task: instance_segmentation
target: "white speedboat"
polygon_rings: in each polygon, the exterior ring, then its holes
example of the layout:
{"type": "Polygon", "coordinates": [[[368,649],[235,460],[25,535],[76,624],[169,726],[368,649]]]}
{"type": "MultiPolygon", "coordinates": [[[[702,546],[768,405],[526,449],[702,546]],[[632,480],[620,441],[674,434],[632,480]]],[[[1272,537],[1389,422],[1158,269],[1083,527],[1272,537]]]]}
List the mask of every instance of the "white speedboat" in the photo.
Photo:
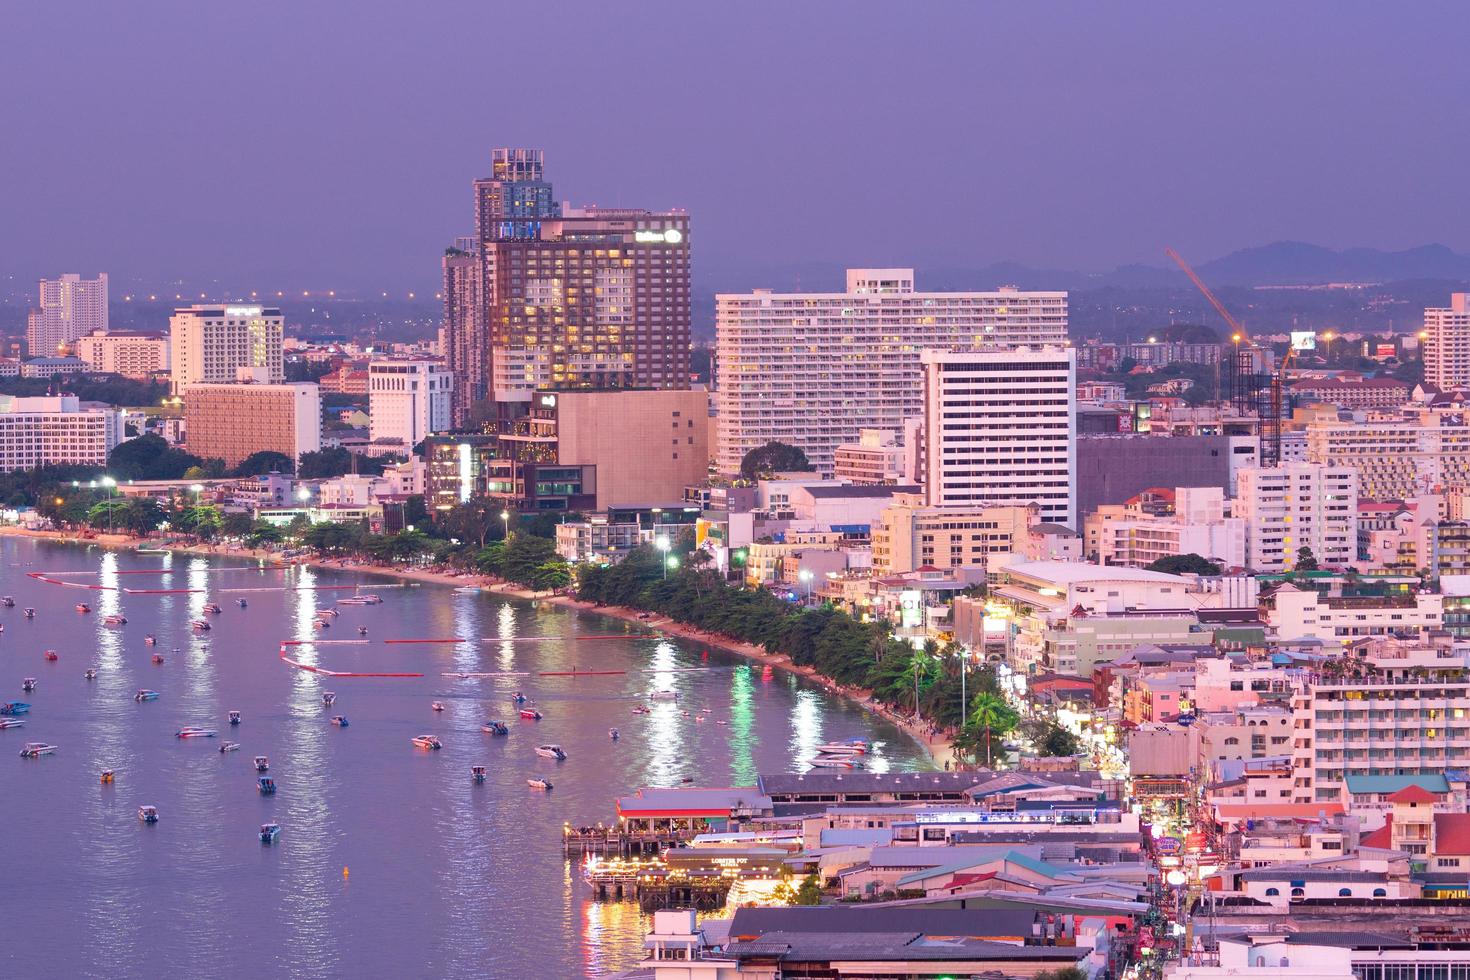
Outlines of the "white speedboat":
{"type": "Polygon", "coordinates": [[[527,779],[528,787],[541,790],[551,790],[553,787],[551,782],[543,777],[531,777],[527,779]]]}
{"type": "Polygon", "coordinates": [[[442,744],[437,736],[429,735],[422,735],[413,738],[412,742],[416,747],[433,750],[437,750],[442,748],[442,744]]]}
{"type": "Polygon", "coordinates": [[[865,754],[867,750],[865,746],[860,746],[844,743],[824,743],[816,747],[817,752],[824,755],[839,756],[849,756],[865,754]]]}
{"type": "Polygon", "coordinates": [[[20,756],[24,758],[38,758],[42,756],[52,754],[57,750],[58,746],[45,743],[34,742],[36,743],[26,743],[20,751],[20,756]]]}
{"type": "Polygon", "coordinates": [[[564,761],[567,757],[566,753],[558,744],[548,743],[536,747],[535,752],[538,756],[554,759],[558,761],[564,761]]]}
{"type": "Polygon", "coordinates": [[[215,730],[196,727],[184,727],[175,733],[175,737],[180,739],[197,738],[209,738],[216,737],[217,733],[215,730]]]}
{"type": "Polygon", "coordinates": [[[220,753],[225,753],[239,750],[240,743],[227,741],[220,745],[219,750],[220,753]]]}
{"type": "Polygon", "coordinates": [[[675,701],[679,699],[678,692],[671,690],[655,690],[648,696],[654,700],[675,701]]]}
{"type": "Polygon", "coordinates": [[[849,756],[821,756],[807,761],[808,765],[815,768],[851,769],[862,768],[862,763],[849,756]]]}

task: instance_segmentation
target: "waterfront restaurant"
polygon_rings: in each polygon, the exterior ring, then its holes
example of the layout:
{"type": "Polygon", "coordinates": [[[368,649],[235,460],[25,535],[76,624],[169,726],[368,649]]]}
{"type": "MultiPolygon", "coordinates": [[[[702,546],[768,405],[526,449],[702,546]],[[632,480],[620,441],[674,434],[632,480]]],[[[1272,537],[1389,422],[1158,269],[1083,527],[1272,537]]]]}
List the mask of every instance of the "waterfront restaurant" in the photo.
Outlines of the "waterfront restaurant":
{"type": "Polygon", "coordinates": [[[642,788],[633,796],[617,798],[616,805],[621,830],[630,833],[668,833],[693,835],[706,832],[738,829],[743,822],[772,815],[772,800],[753,787],[733,788],[690,788],[642,788]]]}

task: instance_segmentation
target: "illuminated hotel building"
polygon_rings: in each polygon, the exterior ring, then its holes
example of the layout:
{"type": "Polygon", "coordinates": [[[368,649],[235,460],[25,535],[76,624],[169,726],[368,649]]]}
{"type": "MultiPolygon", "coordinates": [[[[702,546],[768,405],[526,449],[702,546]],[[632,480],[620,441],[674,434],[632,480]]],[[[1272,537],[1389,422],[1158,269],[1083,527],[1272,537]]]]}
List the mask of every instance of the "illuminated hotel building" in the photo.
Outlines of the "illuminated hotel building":
{"type": "Polygon", "coordinates": [[[1423,358],[1425,383],[1442,390],[1458,386],[1470,385],[1470,293],[1454,293],[1451,297],[1451,305],[1446,308],[1426,308],[1424,316],[1423,358]]]}
{"type": "Polygon", "coordinates": [[[183,391],[187,451],[205,459],[222,459],[227,466],[236,466],[254,453],[265,451],[279,452],[298,462],[302,453],[320,451],[321,413],[318,384],[305,382],[272,384],[243,382],[232,383],[198,383],[187,386],[183,391]]]}
{"type": "Polygon", "coordinates": [[[253,305],[195,305],[176,309],[170,319],[170,358],[173,390],[178,394],[185,386],[197,383],[228,383],[236,381],[238,368],[265,369],[267,382],[284,381],[284,371],[282,347],[284,319],[279,309],[253,305]]]}
{"type": "Polygon", "coordinates": [[[83,279],[77,274],[66,274],[57,279],[40,279],[38,290],[39,306],[28,313],[26,338],[28,355],[32,357],[51,357],[80,337],[97,331],[106,332],[109,326],[108,293],[108,278],[105,272],[94,279],[83,279]]]}
{"type": "Polygon", "coordinates": [[[455,407],[461,421],[472,402],[483,399],[520,406],[502,414],[508,418],[524,413],[534,391],[545,388],[689,388],[690,336],[690,227],[687,213],[589,207],[570,209],[556,203],[544,175],[540,150],[504,149],[493,151],[492,176],[474,182],[476,238],[473,249],[455,248],[444,259],[446,353],[462,394],[455,407]],[[477,262],[480,274],[472,286],[467,273],[477,262]]]}
{"type": "Polygon", "coordinates": [[[929,349],[1061,345],[1067,342],[1067,293],[1002,289],[991,292],[915,292],[912,269],[848,269],[845,293],[777,293],[767,290],[717,296],[717,467],[720,473],[735,474],[745,453],[773,440],[799,447],[820,472],[831,473],[837,446],[858,441],[861,428],[901,430],[905,419],[920,417],[924,412],[922,352],[929,349]]]}

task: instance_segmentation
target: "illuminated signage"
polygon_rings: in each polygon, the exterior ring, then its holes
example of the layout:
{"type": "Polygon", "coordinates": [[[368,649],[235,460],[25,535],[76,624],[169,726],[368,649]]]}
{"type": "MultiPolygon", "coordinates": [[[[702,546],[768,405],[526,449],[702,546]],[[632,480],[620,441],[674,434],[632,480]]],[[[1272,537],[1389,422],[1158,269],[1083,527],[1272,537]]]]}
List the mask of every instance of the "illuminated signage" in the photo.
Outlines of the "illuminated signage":
{"type": "Polygon", "coordinates": [[[682,233],[677,229],[672,228],[664,230],[635,230],[635,242],[644,243],[658,243],[677,244],[682,241],[682,233]]]}
{"type": "Polygon", "coordinates": [[[458,462],[458,479],[459,483],[458,496],[460,502],[467,502],[470,498],[473,487],[472,464],[472,446],[468,443],[461,443],[457,445],[458,462]]]}
{"type": "Polygon", "coordinates": [[[263,311],[263,307],[259,306],[228,306],[225,310],[226,317],[258,317],[262,315],[263,311]]]}
{"type": "Polygon", "coordinates": [[[547,407],[554,407],[556,404],[556,396],[553,394],[545,394],[540,397],[540,405],[547,407]]]}
{"type": "Polygon", "coordinates": [[[1291,349],[1299,351],[1307,351],[1314,350],[1316,346],[1316,335],[1314,331],[1291,331],[1290,336],[1291,349]]]}

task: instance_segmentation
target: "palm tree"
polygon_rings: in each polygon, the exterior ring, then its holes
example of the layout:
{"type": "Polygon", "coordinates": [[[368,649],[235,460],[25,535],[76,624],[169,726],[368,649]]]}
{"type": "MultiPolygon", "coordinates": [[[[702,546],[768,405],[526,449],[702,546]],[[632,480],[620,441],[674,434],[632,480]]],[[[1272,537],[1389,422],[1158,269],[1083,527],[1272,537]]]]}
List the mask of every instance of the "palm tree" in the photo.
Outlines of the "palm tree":
{"type": "Polygon", "coordinates": [[[1000,696],[983,691],[972,700],[969,725],[983,733],[986,757],[986,767],[990,768],[992,764],[992,738],[994,734],[1011,730],[1017,722],[1016,712],[1000,696]]]}

